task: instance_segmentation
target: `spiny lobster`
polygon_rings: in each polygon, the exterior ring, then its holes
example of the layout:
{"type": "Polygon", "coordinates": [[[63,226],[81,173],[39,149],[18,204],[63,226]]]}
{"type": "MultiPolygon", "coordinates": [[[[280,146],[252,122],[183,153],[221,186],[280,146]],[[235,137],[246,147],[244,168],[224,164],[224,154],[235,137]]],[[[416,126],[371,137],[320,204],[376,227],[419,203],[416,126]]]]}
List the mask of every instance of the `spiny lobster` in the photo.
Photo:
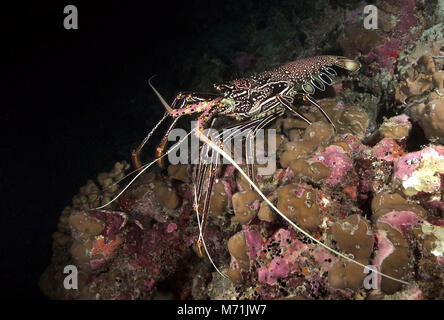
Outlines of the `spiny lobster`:
{"type": "MultiPolygon", "coordinates": [[[[156,162],[162,167],[162,158],[170,152],[172,148],[164,152],[169,135],[182,115],[200,114],[196,126],[187,136],[193,133],[203,142],[211,147],[214,154],[220,154],[236,168],[270,207],[297,230],[315,242],[341,257],[365,267],[364,265],[329,247],[313,237],[280,212],[274,205],[261,191],[253,181],[253,166],[247,163],[247,175],[242,169],[223,149],[203,134],[204,129],[209,128],[213,119],[223,115],[236,119],[240,124],[229,128],[236,128],[236,133],[247,129],[254,133],[289,110],[310,125],[312,123],[298,111],[298,107],[293,104],[298,97],[316,107],[336,130],[333,123],[321,106],[311,95],[317,90],[324,91],[326,87],[333,85],[332,77],[337,76],[337,72],[331,67],[338,67],[353,72],[360,69],[360,63],[345,57],[325,55],[301,59],[289,63],[272,70],[263,72],[249,77],[236,79],[226,83],[215,83],[214,87],[218,93],[204,93],[182,92],[178,94],[170,105],[165,100],[149,81],[150,86],[156,94],[166,111],[163,117],[156,125],[132,154],[133,165],[140,171],[130,184],[149,167],[156,162]],[[172,117],[173,120],[156,150],[157,159],[147,165],[142,165],[139,157],[141,151],[154,132],[167,117],[172,117]]],[[[195,195],[195,209],[197,214],[200,232],[197,244],[198,254],[203,257],[207,254],[217,271],[224,276],[213,263],[205,245],[204,237],[205,227],[216,170],[218,165],[217,160],[210,163],[199,163],[196,176],[195,195]],[[201,203],[204,181],[208,176],[208,182],[203,203],[202,219],[200,220],[197,211],[201,203]]],[[[223,139],[222,144],[234,136],[231,135],[223,139]]],[[[377,272],[395,281],[405,282],[377,272]]],[[[122,194],[129,186],[128,184],[114,200],[122,194]]],[[[183,142],[184,138],[173,147],[183,142]]]]}

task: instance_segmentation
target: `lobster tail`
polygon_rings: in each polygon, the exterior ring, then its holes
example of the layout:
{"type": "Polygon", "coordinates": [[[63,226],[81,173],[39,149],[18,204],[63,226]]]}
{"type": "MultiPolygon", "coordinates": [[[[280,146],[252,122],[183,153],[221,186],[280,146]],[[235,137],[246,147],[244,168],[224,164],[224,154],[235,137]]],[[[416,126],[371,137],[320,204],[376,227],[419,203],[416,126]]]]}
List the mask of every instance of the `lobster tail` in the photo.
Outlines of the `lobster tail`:
{"type": "Polygon", "coordinates": [[[361,63],[355,60],[349,59],[345,57],[336,57],[336,62],[333,64],[344,69],[352,72],[357,71],[361,68],[361,63]]]}

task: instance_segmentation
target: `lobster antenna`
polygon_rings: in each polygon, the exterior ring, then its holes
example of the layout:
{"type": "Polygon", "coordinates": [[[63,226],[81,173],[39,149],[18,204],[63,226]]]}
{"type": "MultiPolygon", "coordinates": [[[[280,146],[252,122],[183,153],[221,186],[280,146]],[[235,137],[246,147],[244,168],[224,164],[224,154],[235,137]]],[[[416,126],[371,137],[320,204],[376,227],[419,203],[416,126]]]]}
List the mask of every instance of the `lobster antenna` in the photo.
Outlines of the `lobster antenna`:
{"type": "MultiPolygon", "coordinates": [[[[204,134],[198,130],[197,135],[199,139],[207,144],[220,154],[226,159],[237,169],[256,191],[273,210],[277,212],[279,216],[285,220],[298,231],[300,232],[313,241],[331,252],[339,256],[364,268],[368,267],[367,266],[326,245],[309,234],[282,213],[279,210],[262,192],[237,163],[223,150],[213,142],[208,139],[204,134]]],[[[405,281],[392,277],[383,273],[379,271],[375,270],[375,273],[385,277],[394,281],[409,285],[409,283],[405,281]]]]}
{"type": "Polygon", "coordinates": [[[152,80],[155,76],[155,75],[150,78],[149,77],[148,83],[149,85],[155,93],[158,98],[161,102],[164,107],[169,114],[172,115],[173,111],[173,110],[165,100],[162,96],[154,87],[151,83],[151,78],[152,80]]]}
{"type": "MultiPolygon", "coordinates": [[[[93,209],[94,210],[98,210],[103,208],[109,205],[119,198],[132,184],[139,176],[155,163],[167,155],[182,143],[195,129],[193,129],[186,135],[176,144],[166,152],[162,155],[158,157],[151,162],[143,166],[139,169],[139,173],[125,186],[121,192],[107,203],[106,204],[93,209]]],[[[151,83],[151,80],[157,75],[153,75],[153,76],[149,78],[148,83],[166,110],[166,112],[162,119],[158,122],[145,139],[143,143],[146,143],[159,126],[166,118],[167,116],[172,114],[173,110],[168,104],[162,96],[154,87],[151,83]]],[[[134,170],[119,181],[114,184],[116,184],[132,174],[137,170],[134,170]]]]}
{"type": "Polygon", "coordinates": [[[202,229],[199,215],[198,210],[197,196],[197,192],[196,185],[194,185],[194,193],[195,195],[194,200],[194,204],[197,218],[199,231],[199,239],[201,239],[203,246],[208,257],[211,263],[216,270],[223,278],[227,278],[228,280],[228,276],[221,272],[216,265],[211,257],[206,245],[202,231],[202,229]]]}
{"type": "MultiPolygon", "coordinates": [[[[133,174],[144,168],[147,164],[146,164],[141,167],[141,168],[133,170],[122,177],[122,178],[103,189],[101,191],[103,192],[111,188],[116,185],[117,185],[122,181],[133,174]]],[[[142,145],[146,144],[146,143],[151,137],[160,125],[170,114],[166,111],[164,115],[162,118],[154,127],[147,136],[142,143],[142,145]]],[[[98,199],[101,195],[99,193],[94,200],[98,199]]],[[[90,209],[94,210],[94,207],[90,209]]]]}
{"type": "Polygon", "coordinates": [[[188,133],[180,140],[169,149],[169,150],[159,157],[158,157],[151,162],[143,166],[142,167],[138,174],[125,186],[116,196],[107,203],[101,206],[95,208],[92,210],[97,210],[102,209],[109,205],[115,201],[131,186],[134,181],[150,167],[158,161],[167,155],[171,152],[187,139],[189,135],[190,135],[197,129],[195,128],[188,133]]]}

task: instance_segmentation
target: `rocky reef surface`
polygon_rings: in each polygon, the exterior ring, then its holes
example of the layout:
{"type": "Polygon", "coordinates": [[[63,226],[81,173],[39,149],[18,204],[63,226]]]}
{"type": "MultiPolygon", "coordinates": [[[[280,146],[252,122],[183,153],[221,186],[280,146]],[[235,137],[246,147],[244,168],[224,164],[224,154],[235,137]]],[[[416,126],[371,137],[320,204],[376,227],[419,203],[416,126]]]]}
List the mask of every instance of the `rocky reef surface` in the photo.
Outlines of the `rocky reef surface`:
{"type": "MultiPolygon", "coordinates": [[[[142,174],[118,200],[104,210],[89,209],[106,203],[120,190],[116,183],[128,172],[129,164],[118,161],[112,171],[98,175],[97,183],[90,181],[62,212],[53,244],[54,254],[51,264],[41,278],[40,287],[47,296],[54,299],[395,299],[444,299],[444,47],[442,17],[423,1],[401,0],[397,1],[376,1],[380,16],[378,30],[362,29],[362,14],[365,3],[347,11],[335,6],[333,1],[323,8],[321,16],[298,21],[303,27],[330,16],[331,22],[318,29],[306,32],[305,42],[316,43],[306,55],[320,54],[338,45],[343,55],[360,60],[363,66],[358,74],[340,77],[327,95],[318,98],[337,129],[336,133],[316,108],[301,105],[300,112],[311,121],[311,126],[289,114],[270,124],[276,131],[277,160],[275,172],[269,175],[254,175],[258,186],[283,214],[324,244],[367,266],[399,280],[373,275],[369,283],[369,270],[334,254],[295,230],[274,212],[231,165],[225,165],[218,170],[211,200],[205,236],[206,244],[214,262],[229,278],[224,278],[217,273],[207,258],[198,258],[196,245],[199,231],[194,211],[193,166],[172,164],[165,170],[142,174]],[[66,265],[74,265],[79,269],[78,290],[66,290],[63,285],[66,265]]],[[[294,43],[272,46],[279,37],[264,46],[267,35],[296,32],[284,11],[270,13],[270,23],[263,29],[248,29],[249,44],[236,52],[237,69],[246,72],[293,58],[288,52],[299,54],[294,43]]],[[[203,75],[211,65],[222,76],[227,68],[209,53],[198,68],[203,75]]],[[[435,9],[442,5],[441,1],[432,1],[435,9]]],[[[210,81],[205,76],[198,81],[210,81]]]]}

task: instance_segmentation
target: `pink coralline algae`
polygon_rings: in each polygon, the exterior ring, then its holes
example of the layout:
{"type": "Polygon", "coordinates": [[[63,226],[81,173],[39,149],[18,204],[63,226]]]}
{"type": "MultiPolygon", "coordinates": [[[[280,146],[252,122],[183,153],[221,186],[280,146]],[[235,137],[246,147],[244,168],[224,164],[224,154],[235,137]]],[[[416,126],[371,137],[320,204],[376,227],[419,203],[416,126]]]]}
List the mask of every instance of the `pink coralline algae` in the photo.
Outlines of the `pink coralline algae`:
{"type": "Polygon", "coordinates": [[[413,41],[418,37],[412,32],[412,28],[419,26],[418,25],[418,20],[415,16],[415,0],[400,0],[402,1],[396,0],[399,1],[398,6],[401,8],[399,14],[399,20],[394,29],[394,36],[399,39],[402,43],[404,45],[408,44],[409,42],[413,41]]]}
{"type": "Polygon", "coordinates": [[[416,214],[410,211],[392,211],[379,218],[378,221],[386,223],[403,234],[404,236],[415,226],[422,223],[424,219],[416,214]]]}
{"type": "Polygon", "coordinates": [[[249,254],[251,259],[255,259],[258,255],[262,246],[262,239],[260,233],[255,230],[246,230],[245,235],[246,241],[249,247],[249,254]]]}
{"type": "MultiPolygon", "coordinates": [[[[387,235],[385,231],[379,230],[376,234],[377,243],[378,249],[377,253],[374,259],[373,260],[373,264],[377,269],[377,270],[381,272],[381,267],[384,260],[392,254],[395,250],[395,248],[391,241],[387,238],[387,235]]],[[[380,283],[382,279],[381,275],[377,274],[377,282],[380,283]]]]}
{"type": "Polygon", "coordinates": [[[169,233],[173,232],[177,229],[177,225],[175,223],[172,223],[168,224],[168,226],[166,232],[169,233]]]}
{"type": "Polygon", "coordinates": [[[286,278],[288,274],[290,269],[286,261],[282,258],[276,256],[271,262],[268,268],[266,267],[261,267],[258,271],[258,275],[259,281],[272,285],[276,284],[278,279],[282,278],[286,278]]]}
{"type": "Polygon", "coordinates": [[[332,187],[339,185],[343,181],[347,174],[352,168],[352,162],[348,154],[343,150],[345,149],[335,145],[327,147],[325,151],[314,156],[308,161],[315,162],[320,162],[329,168],[330,168],[329,175],[325,182],[332,187]]]}
{"type": "Polygon", "coordinates": [[[400,155],[403,151],[402,152],[402,148],[396,141],[396,140],[389,138],[385,138],[379,142],[376,146],[372,148],[371,152],[371,156],[372,156],[380,160],[383,160],[388,162],[392,162],[396,159],[398,159],[400,155]]]}

